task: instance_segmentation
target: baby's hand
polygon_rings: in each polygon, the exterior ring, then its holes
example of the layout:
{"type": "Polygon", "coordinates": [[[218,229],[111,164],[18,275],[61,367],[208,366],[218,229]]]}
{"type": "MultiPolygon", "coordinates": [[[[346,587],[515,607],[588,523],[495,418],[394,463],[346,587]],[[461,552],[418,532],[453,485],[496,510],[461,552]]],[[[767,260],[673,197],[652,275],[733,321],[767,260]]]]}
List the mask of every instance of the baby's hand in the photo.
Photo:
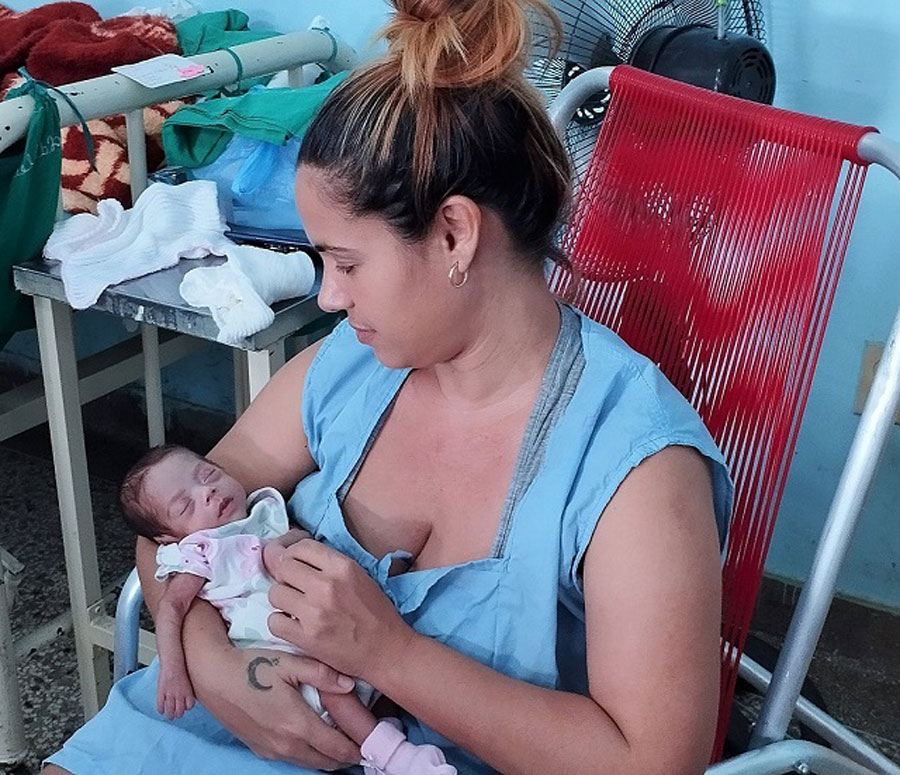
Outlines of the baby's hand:
{"type": "Polygon", "coordinates": [[[271,540],[264,544],[263,549],[263,561],[266,571],[276,582],[281,583],[280,571],[281,561],[286,550],[284,546],[279,543],[275,540],[271,540]]]}
{"type": "Polygon", "coordinates": [[[167,671],[161,670],[158,682],[157,703],[157,711],[161,714],[165,714],[168,720],[180,718],[186,711],[191,709],[195,703],[195,697],[191,682],[186,672],[182,671],[167,671]]]}
{"type": "Polygon", "coordinates": [[[281,572],[281,564],[286,548],[301,540],[311,539],[312,535],[306,530],[296,528],[290,530],[283,536],[266,542],[263,547],[263,560],[264,566],[269,575],[278,583],[282,583],[281,572]]]}

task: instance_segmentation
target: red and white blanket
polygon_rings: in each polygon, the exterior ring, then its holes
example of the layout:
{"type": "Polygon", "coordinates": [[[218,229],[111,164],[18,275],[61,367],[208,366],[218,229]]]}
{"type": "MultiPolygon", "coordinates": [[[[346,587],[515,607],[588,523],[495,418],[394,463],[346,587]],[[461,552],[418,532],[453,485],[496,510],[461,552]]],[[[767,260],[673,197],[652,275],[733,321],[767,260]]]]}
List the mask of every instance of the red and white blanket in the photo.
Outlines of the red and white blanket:
{"type": "MultiPolygon", "coordinates": [[[[19,14],[0,4],[0,97],[23,79],[15,71],[24,66],[33,78],[60,85],[108,74],[113,66],[133,63],[165,53],[180,53],[174,24],[165,17],[150,16],[120,17],[104,20],[89,4],[57,1],[19,14]]],[[[96,201],[106,198],[116,198],[127,207],[131,205],[130,184],[124,116],[119,115],[87,122],[94,139],[97,172],[90,168],[81,126],[63,127],[63,205],[68,212],[96,212],[96,201]]],[[[145,127],[148,137],[148,170],[158,167],[163,157],[160,135],[162,123],[185,103],[174,101],[145,109],[145,127]]]]}

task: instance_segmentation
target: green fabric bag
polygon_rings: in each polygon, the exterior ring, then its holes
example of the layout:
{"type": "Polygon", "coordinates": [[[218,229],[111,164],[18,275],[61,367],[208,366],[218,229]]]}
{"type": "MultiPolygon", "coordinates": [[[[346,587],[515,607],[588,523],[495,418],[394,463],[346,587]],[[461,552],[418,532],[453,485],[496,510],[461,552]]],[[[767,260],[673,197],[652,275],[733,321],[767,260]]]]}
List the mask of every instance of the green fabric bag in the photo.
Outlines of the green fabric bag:
{"type": "Polygon", "coordinates": [[[35,105],[26,135],[0,154],[0,230],[4,243],[0,257],[0,349],[4,346],[15,331],[34,327],[32,300],[13,289],[12,265],[38,258],[54,226],[60,192],[62,154],[59,113],[54,101],[41,85],[29,80],[21,86],[10,91],[5,100],[29,94],[34,99],[35,105]]]}
{"type": "Polygon", "coordinates": [[[209,164],[219,157],[234,135],[238,134],[282,146],[290,138],[302,135],[329,94],[349,74],[345,72],[332,76],[322,83],[300,88],[256,89],[240,97],[217,98],[181,108],[163,124],[162,139],[168,165],[174,166],[197,167],[209,164]]]}

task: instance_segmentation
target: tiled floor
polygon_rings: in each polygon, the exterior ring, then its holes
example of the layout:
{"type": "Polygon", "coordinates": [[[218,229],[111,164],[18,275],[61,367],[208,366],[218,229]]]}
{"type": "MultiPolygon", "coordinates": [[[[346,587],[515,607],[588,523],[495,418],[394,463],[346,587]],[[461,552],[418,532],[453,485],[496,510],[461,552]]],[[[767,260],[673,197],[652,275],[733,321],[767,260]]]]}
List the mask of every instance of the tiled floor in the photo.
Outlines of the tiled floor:
{"type": "MultiPolygon", "coordinates": [[[[832,606],[809,673],[810,678],[823,697],[829,713],[865,738],[883,753],[900,765],[900,617],[836,599],[832,606]]],[[[763,640],[778,646],[787,629],[792,611],[796,589],[769,581],[764,587],[758,601],[753,629],[763,640]]]]}
{"type": "MultiPolygon", "coordinates": [[[[839,602],[833,608],[811,672],[832,713],[900,763],[900,617],[839,602]]],[[[46,427],[22,435],[0,446],[0,543],[27,566],[12,617],[14,636],[19,637],[64,612],[68,604],[55,493],[46,427]]],[[[85,425],[88,433],[88,455],[97,534],[104,540],[100,557],[102,584],[113,585],[132,565],[132,538],[120,522],[114,502],[115,484],[142,449],[140,416],[129,398],[116,394],[87,408],[85,425]]],[[[36,773],[41,758],[55,749],[79,725],[79,705],[72,636],[65,635],[21,661],[18,670],[31,752],[25,764],[11,771],[21,775],[36,773]]],[[[791,588],[772,582],[765,585],[753,627],[763,640],[777,645],[786,629],[793,603],[791,588]]],[[[172,429],[171,440],[191,440],[189,445],[204,450],[225,426],[225,418],[205,418],[203,423],[192,421],[192,434],[172,429]]],[[[0,373],[0,391],[6,388],[8,376],[0,373]]],[[[751,696],[743,701],[749,708],[757,705],[751,696]]]]}

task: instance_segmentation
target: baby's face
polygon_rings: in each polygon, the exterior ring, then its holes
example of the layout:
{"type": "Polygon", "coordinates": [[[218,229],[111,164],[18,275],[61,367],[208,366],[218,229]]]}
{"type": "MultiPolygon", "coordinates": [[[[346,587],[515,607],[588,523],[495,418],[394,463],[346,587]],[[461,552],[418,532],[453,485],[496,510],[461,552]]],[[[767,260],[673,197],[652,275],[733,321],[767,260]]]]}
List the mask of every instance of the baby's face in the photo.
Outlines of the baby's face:
{"type": "Polygon", "coordinates": [[[142,492],[151,509],[169,529],[163,540],[179,540],[187,535],[200,530],[213,528],[246,517],[247,493],[236,480],[214,464],[188,451],[175,450],[148,470],[144,479],[142,492]]]}

